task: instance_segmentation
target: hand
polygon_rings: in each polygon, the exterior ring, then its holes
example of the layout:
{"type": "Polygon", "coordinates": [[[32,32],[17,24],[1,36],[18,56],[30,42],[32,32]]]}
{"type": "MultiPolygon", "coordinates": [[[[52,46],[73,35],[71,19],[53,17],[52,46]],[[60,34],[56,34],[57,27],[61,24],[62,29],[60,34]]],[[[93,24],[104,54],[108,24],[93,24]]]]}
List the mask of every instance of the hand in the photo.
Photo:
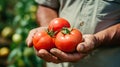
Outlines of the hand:
{"type": "Polygon", "coordinates": [[[58,63],[65,62],[75,62],[80,60],[86,56],[94,47],[95,42],[95,38],[94,35],[84,35],[83,38],[83,42],[79,44],[78,43],[77,50],[79,52],[73,53],[66,53],[56,48],[51,49],[50,52],[47,51],[43,49],[39,50],[38,52],[36,51],[37,56],[38,56],[48,62],[58,63]]]}
{"type": "Polygon", "coordinates": [[[41,31],[42,30],[46,30],[48,28],[46,27],[41,27],[33,29],[29,32],[27,39],[26,37],[26,42],[29,47],[32,47],[33,46],[32,39],[35,33],[41,31]]]}
{"type": "Polygon", "coordinates": [[[38,56],[48,62],[58,63],[67,62],[74,62],[78,61],[83,58],[83,57],[87,55],[86,53],[66,53],[56,48],[54,48],[49,51],[51,52],[49,52],[46,50],[42,49],[38,51],[36,51],[37,56],[38,56]]]}
{"type": "Polygon", "coordinates": [[[97,45],[96,46],[97,42],[96,37],[94,35],[90,34],[85,34],[87,35],[83,35],[83,42],[78,44],[77,49],[78,52],[87,52],[87,53],[93,50],[97,45]]]}
{"type": "MultiPolygon", "coordinates": [[[[49,52],[46,50],[42,49],[38,51],[35,50],[37,55],[38,56],[46,61],[55,63],[68,62],[75,62],[81,59],[85,56],[87,55],[87,51],[93,48],[94,41],[93,43],[94,39],[94,36],[92,35],[84,35],[83,38],[83,42],[81,43],[77,46],[77,50],[80,52],[82,52],[86,51],[86,53],[79,53],[75,52],[77,53],[71,53],[73,54],[62,52],[61,50],[54,48],[49,51],[51,52],[49,52]],[[82,47],[81,45],[82,43],[82,47]]],[[[33,45],[32,42],[32,38],[36,32],[46,29],[45,27],[39,27],[41,28],[36,28],[30,31],[28,36],[26,40],[27,44],[29,47],[33,45]]]]}

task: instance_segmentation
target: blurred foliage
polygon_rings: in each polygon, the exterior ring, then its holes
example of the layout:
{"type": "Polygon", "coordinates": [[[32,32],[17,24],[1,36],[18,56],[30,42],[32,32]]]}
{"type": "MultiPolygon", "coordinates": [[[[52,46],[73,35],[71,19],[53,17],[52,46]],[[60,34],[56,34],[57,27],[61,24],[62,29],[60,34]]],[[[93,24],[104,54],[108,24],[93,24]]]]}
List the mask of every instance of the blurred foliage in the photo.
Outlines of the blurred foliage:
{"type": "Polygon", "coordinates": [[[33,1],[35,0],[11,0],[13,1],[9,0],[0,0],[0,67],[2,66],[7,67],[43,67],[43,65],[44,61],[36,56],[34,52],[34,49],[32,48],[28,48],[25,42],[27,36],[30,30],[36,27],[37,27],[36,21],[36,17],[35,15],[37,8],[37,4],[33,1]]]}

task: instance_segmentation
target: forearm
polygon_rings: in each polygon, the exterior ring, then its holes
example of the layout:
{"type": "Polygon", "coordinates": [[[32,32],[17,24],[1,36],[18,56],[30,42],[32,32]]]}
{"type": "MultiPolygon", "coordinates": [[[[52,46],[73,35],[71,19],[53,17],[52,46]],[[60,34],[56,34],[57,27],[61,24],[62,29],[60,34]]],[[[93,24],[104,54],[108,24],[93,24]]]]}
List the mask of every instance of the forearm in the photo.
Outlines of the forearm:
{"type": "Polygon", "coordinates": [[[43,6],[38,6],[38,9],[36,14],[37,20],[38,25],[41,26],[47,26],[52,19],[57,17],[58,15],[57,16],[57,11],[54,10],[50,8],[43,6]]]}
{"type": "Polygon", "coordinates": [[[97,41],[96,44],[97,46],[102,45],[120,45],[120,23],[118,24],[117,24],[106,29],[95,34],[96,40],[97,41]]]}

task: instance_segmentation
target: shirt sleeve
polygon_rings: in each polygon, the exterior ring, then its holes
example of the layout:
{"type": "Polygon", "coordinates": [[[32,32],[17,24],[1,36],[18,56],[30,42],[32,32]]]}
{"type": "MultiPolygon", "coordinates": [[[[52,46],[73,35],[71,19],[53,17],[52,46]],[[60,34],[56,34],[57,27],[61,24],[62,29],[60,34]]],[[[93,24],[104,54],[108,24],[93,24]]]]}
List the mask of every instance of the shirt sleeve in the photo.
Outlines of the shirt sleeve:
{"type": "Polygon", "coordinates": [[[59,1],[57,0],[35,0],[38,4],[49,7],[54,9],[58,9],[59,7],[59,1]]]}

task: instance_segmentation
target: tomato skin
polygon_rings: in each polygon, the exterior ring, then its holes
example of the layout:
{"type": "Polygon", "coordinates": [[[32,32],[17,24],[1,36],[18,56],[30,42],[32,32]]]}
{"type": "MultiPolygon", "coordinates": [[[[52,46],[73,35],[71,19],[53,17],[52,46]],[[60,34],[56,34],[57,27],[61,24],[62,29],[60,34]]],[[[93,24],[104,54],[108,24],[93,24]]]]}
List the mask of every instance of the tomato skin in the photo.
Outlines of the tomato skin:
{"type": "Polygon", "coordinates": [[[82,35],[80,31],[76,29],[71,29],[73,30],[69,33],[71,34],[64,34],[61,32],[60,32],[56,35],[55,44],[57,48],[65,52],[74,52],[76,50],[76,46],[82,41],[82,35]]]}
{"type": "Polygon", "coordinates": [[[64,27],[70,28],[70,24],[69,23],[66,19],[62,18],[56,18],[52,20],[51,20],[49,25],[48,28],[50,30],[57,31],[58,32],[64,27]]]}
{"type": "Polygon", "coordinates": [[[41,31],[37,33],[36,33],[33,38],[33,43],[34,47],[36,50],[45,49],[49,51],[51,48],[55,47],[54,42],[52,37],[48,35],[46,31],[41,31]]]}

